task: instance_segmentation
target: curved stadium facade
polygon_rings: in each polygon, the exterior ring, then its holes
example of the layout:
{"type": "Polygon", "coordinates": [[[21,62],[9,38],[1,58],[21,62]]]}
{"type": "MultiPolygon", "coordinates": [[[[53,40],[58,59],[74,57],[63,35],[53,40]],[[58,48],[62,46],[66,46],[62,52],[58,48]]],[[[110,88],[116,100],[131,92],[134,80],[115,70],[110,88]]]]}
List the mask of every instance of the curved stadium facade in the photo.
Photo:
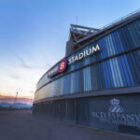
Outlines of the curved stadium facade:
{"type": "Polygon", "coordinates": [[[91,28],[75,25],[71,25],[69,41],[67,42],[66,53],[66,57],[61,60],[44,74],[37,84],[37,89],[35,94],[33,112],[41,112],[48,116],[71,122],[77,124],[98,128],[102,128],[115,131],[135,134],[140,135],[140,108],[139,110],[140,102],[140,12],[137,12],[110,25],[102,29],[91,28]]]}

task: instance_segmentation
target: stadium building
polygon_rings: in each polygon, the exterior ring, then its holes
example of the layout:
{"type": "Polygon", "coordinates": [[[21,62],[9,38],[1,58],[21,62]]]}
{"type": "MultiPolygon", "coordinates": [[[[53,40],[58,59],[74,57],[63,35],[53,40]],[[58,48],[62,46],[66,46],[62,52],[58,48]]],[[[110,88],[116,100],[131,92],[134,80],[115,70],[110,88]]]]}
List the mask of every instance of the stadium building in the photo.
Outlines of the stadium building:
{"type": "Polygon", "coordinates": [[[33,111],[35,113],[42,112],[47,116],[76,124],[90,127],[99,128],[115,131],[140,135],[140,65],[140,12],[136,12],[109,25],[101,29],[92,28],[76,25],[71,25],[69,39],[66,45],[66,56],[45,73],[38,82],[34,100],[33,111]]]}

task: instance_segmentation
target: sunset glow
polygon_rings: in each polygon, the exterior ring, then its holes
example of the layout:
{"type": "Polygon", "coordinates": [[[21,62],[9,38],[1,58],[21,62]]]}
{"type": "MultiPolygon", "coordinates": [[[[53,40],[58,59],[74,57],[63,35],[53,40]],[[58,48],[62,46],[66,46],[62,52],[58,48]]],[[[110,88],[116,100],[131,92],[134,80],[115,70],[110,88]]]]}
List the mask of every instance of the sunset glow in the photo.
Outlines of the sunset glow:
{"type": "MultiPolygon", "coordinates": [[[[18,0],[10,1],[0,1],[0,15],[1,19],[0,26],[0,95],[3,96],[14,97],[18,91],[18,98],[24,98],[22,97],[33,99],[34,97],[34,93],[36,89],[36,85],[41,76],[52,66],[57,62],[59,62],[65,55],[65,49],[68,38],[70,24],[81,24],[88,27],[92,27],[99,28],[117,19],[126,15],[126,13],[130,13],[135,10],[140,6],[136,3],[136,7],[133,7],[133,2],[131,2],[129,7],[125,8],[122,8],[122,11],[118,11],[121,5],[116,5],[113,0],[114,7],[110,7],[110,3],[108,6],[104,7],[105,1],[101,4],[97,1],[79,1],[81,0],[73,1],[63,1],[59,2],[49,1],[39,1],[41,2],[24,0],[22,2],[18,0]],[[104,17],[102,12],[95,12],[99,11],[99,7],[94,5],[101,5],[100,9],[104,8],[104,17]],[[116,12],[110,14],[111,8],[116,12]],[[83,5],[79,5],[80,2],[83,5]],[[73,8],[71,11],[71,6],[73,8]],[[103,18],[96,18],[101,17],[103,18]]],[[[120,3],[125,7],[125,1],[120,3]]],[[[65,65],[61,65],[62,70],[65,65]]]]}

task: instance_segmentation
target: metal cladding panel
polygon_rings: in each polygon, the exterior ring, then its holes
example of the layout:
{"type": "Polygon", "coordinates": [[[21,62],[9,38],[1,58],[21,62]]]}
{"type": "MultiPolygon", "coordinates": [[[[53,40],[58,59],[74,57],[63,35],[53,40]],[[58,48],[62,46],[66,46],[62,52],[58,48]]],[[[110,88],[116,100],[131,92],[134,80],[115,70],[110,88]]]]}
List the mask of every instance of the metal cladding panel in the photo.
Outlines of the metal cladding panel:
{"type": "Polygon", "coordinates": [[[101,128],[115,131],[120,132],[124,132],[126,133],[140,135],[140,112],[139,108],[140,104],[139,99],[140,101],[140,95],[134,95],[132,96],[125,95],[121,96],[112,96],[100,97],[96,97],[88,99],[81,99],[77,101],[77,105],[78,123],[79,124],[85,125],[97,128],[101,128]]]}
{"type": "Polygon", "coordinates": [[[140,86],[140,72],[139,74],[140,68],[140,60],[139,62],[140,56],[140,50],[138,50],[133,52],[119,56],[97,64],[88,66],[89,67],[84,68],[69,74],[65,76],[50,83],[39,90],[35,95],[35,100],[42,99],[46,97],[51,97],[63,95],[73,94],[77,94],[83,92],[87,93],[85,92],[91,91],[107,89],[118,88],[123,87],[127,87],[140,86]]]}
{"type": "MultiPolygon", "coordinates": [[[[76,52],[72,55],[67,58],[68,59],[72,57],[77,54],[78,54],[82,51],[87,49],[92,46],[98,44],[100,47],[100,53],[97,54],[86,58],[83,60],[68,66],[67,72],[66,70],[65,73],[70,72],[79,68],[83,68],[82,67],[95,62],[95,63],[109,57],[123,53],[125,53],[134,49],[140,47],[140,19],[129,24],[114,31],[109,34],[104,36],[97,40],[91,42],[87,45],[83,46],[85,47],[81,49],[76,52]]],[[[47,73],[41,78],[41,79],[38,84],[37,88],[38,88],[52,80],[63,75],[63,74],[57,76],[51,79],[48,78],[47,73]]]]}
{"type": "Polygon", "coordinates": [[[139,75],[140,67],[140,20],[137,20],[103,37],[98,40],[94,41],[80,50],[75,53],[71,56],[66,59],[68,60],[93,46],[99,45],[100,51],[93,55],[86,57],[81,60],[71,64],[67,66],[67,70],[60,74],[59,74],[52,78],[48,78],[48,73],[45,74],[43,78],[39,81],[37,91],[35,95],[35,101],[48,97],[51,97],[78,93],[91,91],[96,90],[108,89],[124,87],[140,86],[140,73],[139,75]]]}
{"type": "Polygon", "coordinates": [[[139,108],[140,104],[139,99],[140,101],[140,93],[136,94],[130,95],[125,94],[123,95],[117,95],[89,97],[84,98],[68,99],[52,101],[53,102],[47,101],[44,103],[39,104],[35,104],[34,108],[34,112],[42,112],[45,114],[46,118],[51,117],[49,118],[57,119],[69,122],[80,125],[96,128],[104,129],[119,132],[131,134],[138,135],[140,136],[140,110],[139,108]]]}

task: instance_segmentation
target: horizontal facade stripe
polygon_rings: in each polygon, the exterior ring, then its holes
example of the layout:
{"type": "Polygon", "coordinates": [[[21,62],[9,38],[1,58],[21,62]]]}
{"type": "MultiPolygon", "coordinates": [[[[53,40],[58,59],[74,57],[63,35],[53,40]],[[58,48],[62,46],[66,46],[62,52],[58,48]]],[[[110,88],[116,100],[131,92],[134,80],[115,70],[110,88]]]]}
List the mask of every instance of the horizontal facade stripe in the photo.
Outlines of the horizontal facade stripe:
{"type": "Polygon", "coordinates": [[[49,97],[48,99],[48,97],[38,100],[35,101],[34,104],[50,102],[59,100],[72,99],[80,98],[95,97],[104,96],[108,96],[112,95],[110,96],[114,95],[112,96],[123,95],[121,94],[125,95],[138,94],[140,93],[140,87],[129,87],[125,88],[118,88],[108,89],[102,90],[90,91],[86,92],[86,95],[84,91],[84,93],[74,94],[65,95],[53,97],[49,97]]]}

